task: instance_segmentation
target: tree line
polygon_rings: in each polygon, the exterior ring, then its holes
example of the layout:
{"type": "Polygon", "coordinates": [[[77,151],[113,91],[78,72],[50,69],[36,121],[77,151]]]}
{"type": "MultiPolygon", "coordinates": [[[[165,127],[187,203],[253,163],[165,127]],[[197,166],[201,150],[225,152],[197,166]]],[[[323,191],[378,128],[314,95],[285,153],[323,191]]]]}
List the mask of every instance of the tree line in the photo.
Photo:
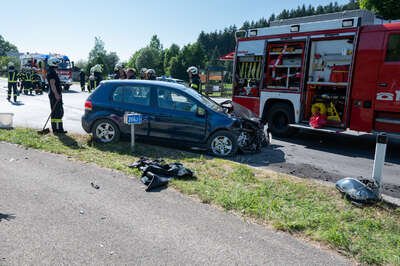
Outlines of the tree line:
{"type": "MultiPolygon", "coordinates": [[[[245,29],[263,27],[268,27],[272,21],[276,20],[323,14],[357,9],[362,8],[375,11],[386,19],[400,19],[400,0],[351,0],[346,4],[340,5],[336,2],[332,2],[326,5],[310,6],[301,5],[293,9],[284,9],[278,14],[272,14],[267,18],[263,18],[253,21],[246,21],[239,27],[232,25],[221,30],[210,32],[200,32],[196,41],[188,44],[181,47],[174,43],[170,47],[164,48],[158,36],[154,35],[146,46],[135,52],[125,64],[128,67],[135,68],[138,72],[142,68],[152,68],[157,71],[157,75],[166,75],[182,79],[187,79],[186,69],[190,66],[196,66],[203,69],[212,66],[223,66],[228,70],[232,69],[232,63],[228,62],[218,61],[219,57],[235,50],[235,32],[239,29],[245,29]]],[[[114,52],[107,52],[104,43],[100,37],[96,37],[94,46],[89,53],[88,60],[81,60],[75,63],[76,66],[84,70],[88,73],[90,68],[96,64],[102,64],[103,68],[104,74],[112,74],[115,64],[120,61],[118,55],[114,52]]],[[[0,68],[6,66],[9,60],[15,60],[10,58],[7,54],[19,52],[16,46],[6,41],[0,34],[0,68]]]]}

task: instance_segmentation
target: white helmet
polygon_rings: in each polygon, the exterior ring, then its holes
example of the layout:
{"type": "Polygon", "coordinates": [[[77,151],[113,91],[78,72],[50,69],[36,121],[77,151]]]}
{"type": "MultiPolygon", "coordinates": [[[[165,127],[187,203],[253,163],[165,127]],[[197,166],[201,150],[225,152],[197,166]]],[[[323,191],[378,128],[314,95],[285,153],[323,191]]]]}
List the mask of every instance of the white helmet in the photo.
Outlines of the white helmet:
{"type": "Polygon", "coordinates": [[[197,75],[198,73],[198,68],[194,66],[192,66],[188,68],[187,71],[189,73],[194,74],[192,75],[197,75]]]}
{"type": "Polygon", "coordinates": [[[154,69],[147,69],[145,73],[146,74],[146,78],[149,80],[155,80],[156,78],[156,73],[154,69]]]}
{"type": "Polygon", "coordinates": [[[50,57],[47,62],[48,66],[51,67],[57,67],[61,62],[61,60],[55,57],[50,57]]]}
{"type": "Polygon", "coordinates": [[[8,67],[14,67],[14,63],[13,62],[9,62],[8,65],[8,67]]]}
{"type": "Polygon", "coordinates": [[[117,63],[115,66],[114,70],[117,71],[121,70],[122,68],[123,70],[123,66],[122,63],[117,63]]]}
{"type": "Polygon", "coordinates": [[[91,72],[95,73],[93,72],[99,72],[99,73],[103,71],[102,66],[99,64],[97,64],[91,68],[91,72]]]}

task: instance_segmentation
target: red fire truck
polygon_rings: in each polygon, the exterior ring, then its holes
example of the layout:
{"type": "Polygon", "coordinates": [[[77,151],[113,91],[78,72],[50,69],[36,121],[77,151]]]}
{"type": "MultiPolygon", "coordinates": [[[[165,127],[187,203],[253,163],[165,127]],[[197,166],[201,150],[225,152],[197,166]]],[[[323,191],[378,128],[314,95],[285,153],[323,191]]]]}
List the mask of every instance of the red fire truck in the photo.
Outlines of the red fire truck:
{"type": "Polygon", "coordinates": [[[309,128],[326,131],[341,132],[349,129],[354,131],[400,133],[400,23],[377,23],[377,18],[366,17],[360,10],[360,16],[346,16],[341,13],[330,20],[323,16],[303,18],[296,21],[281,21],[270,27],[237,32],[237,44],[234,65],[233,101],[250,109],[259,115],[274,135],[288,137],[298,128],[309,128]]]}
{"type": "Polygon", "coordinates": [[[30,69],[34,71],[36,75],[40,78],[40,82],[43,89],[48,86],[46,78],[47,72],[47,62],[48,58],[52,57],[56,57],[61,61],[56,71],[59,76],[61,84],[64,90],[68,90],[72,84],[72,78],[73,62],[70,61],[68,57],[64,55],[54,54],[27,53],[20,55],[21,65],[22,69],[30,69]]]}

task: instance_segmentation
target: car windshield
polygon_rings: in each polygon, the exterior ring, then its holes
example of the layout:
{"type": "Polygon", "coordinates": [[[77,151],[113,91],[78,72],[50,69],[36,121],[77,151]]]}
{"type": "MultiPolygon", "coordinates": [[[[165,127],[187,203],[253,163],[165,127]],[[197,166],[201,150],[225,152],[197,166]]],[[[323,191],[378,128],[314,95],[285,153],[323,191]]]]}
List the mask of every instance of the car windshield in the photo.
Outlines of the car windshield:
{"type": "Polygon", "coordinates": [[[185,87],[185,91],[190,95],[203,104],[209,108],[217,112],[224,112],[224,108],[223,108],[217,103],[211,99],[202,95],[198,93],[192,89],[185,87]]]}

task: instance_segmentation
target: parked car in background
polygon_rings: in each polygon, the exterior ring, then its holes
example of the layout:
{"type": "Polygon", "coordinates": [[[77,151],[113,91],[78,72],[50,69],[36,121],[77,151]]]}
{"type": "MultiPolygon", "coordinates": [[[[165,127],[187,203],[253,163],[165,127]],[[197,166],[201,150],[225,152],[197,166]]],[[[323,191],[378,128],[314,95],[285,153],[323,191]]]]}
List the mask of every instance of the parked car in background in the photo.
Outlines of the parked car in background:
{"type": "Polygon", "coordinates": [[[145,122],[135,127],[135,135],[140,138],[161,140],[170,143],[178,143],[190,147],[203,148],[220,157],[233,156],[238,150],[249,151],[256,151],[261,149],[262,145],[268,143],[264,133],[264,126],[256,116],[249,110],[233,103],[227,102],[222,106],[210,99],[185,86],[175,83],[156,81],[134,80],[108,80],[100,83],[99,87],[91,94],[85,103],[85,112],[82,118],[82,126],[85,131],[92,134],[96,141],[107,143],[118,141],[121,134],[130,135],[130,126],[126,125],[123,118],[126,112],[135,112],[143,114],[145,122]]]}

